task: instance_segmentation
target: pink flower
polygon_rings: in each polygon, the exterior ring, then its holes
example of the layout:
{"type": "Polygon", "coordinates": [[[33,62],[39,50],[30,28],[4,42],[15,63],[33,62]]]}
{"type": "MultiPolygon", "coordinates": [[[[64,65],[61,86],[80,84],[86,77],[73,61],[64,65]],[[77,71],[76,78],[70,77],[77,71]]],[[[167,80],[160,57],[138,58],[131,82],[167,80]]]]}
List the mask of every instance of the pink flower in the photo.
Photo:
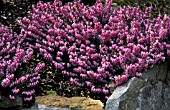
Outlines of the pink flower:
{"type": "Polygon", "coordinates": [[[45,67],[45,63],[38,63],[35,69],[34,68],[34,72],[37,72],[41,70],[45,67]]]}
{"type": "Polygon", "coordinates": [[[16,99],[15,98],[15,96],[9,95],[9,98],[12,100],[16,99]]]}
{"type": "Polygon", "coordinates": [[[170,50],[170,44],[166,44],[166,49],[170,50]]]}
{"type": "Polygon", "coordinates": [[[88,85],[87,86],[91,87],[92,85],[93,84],[89,81],[84,82],[88,85]]]}
{"type": "Polygon", "coordinates": [[[19,80],[22,84],[23,83],[29,78],[26,76],[21,76],[23,77],[19,78],[19,80]]]}
{"type": "Polygon", "coordinates": [[[91,43],[89,42],[91,41],[87,40],[84,42],[88,45],[91,43]]]}
{"type": "Polygon", "coordinates": [[[141,73],[136,72],[136,76],[139,77],[143,76],[142,75],[141,73]]]}
{"type": "Polygon", "coordinates": [[[10,79],[6,78],[4,79],[3,79],[1,83],[2,87],[8,87],[6,86],[10,85],[11,82],[10,79]]]}
{"type": "Polygon", "coordinates": [[[88,78],[87,77],[87,75],[86,74],[82,74],[81,72],[80,76],[84,79],[88,78]]]}
{"type": "Polygon", "coordinates": [[[14,78],[14,74],[8,74],[6,77],[11,80],[12,79],[14,78]]]}
{"type": "Polygon", "coordinates": [[[108,94],[109,92],[109,90],[105,89],[104,89],[101,91],[105,94],[108,94]]]}
{"type": "Polygon", "coordinates": [[[97,72],[100,73],[100,74],[105,72],[105,69],[103,68],[98,67],[97,72]]]}
{"type": "Polygon", "coordinates": [[[170,56],[170,50],[167,50],[167,55],[170,56]]]}
{"type": "Polygon", "coordinates": [[[33,99],[31,95],[30,97],[24,98],[24,101],[31,101],[33,99]]]}
{"type": "Polygon", "coordinates": [[[127,81],[129,76],[127,75],[121,75],[123,76],[117,75],[119,76],[114,76],[115,82],[116,82],[116,86],[117,86],[127,81]]]}
{"type": "Polygon", "coordinates": [[[57,54],[59,57],[62,56],[63,56],[63,52],[58,51],[57,54]]]}
{"type": "Polygon", "coordinates": [[[97,93],[98,93],[98,94],[102,92],[102,89],[98,88],[96,88],[93,86],[92,85],[91,90],[92,92],[97,93]]]}
{"type": "Polygon", "coordinates": [[[4,72],[2,68],[0,68],[0,77],[4,75],[4,72]]]}
{"type": "Polygon", "coordinates": [[[15,88],[13,89],[12,90],[12,91],[14,94],[18,94],[20,90],[15,88]]]}
{"type": "Polygon", "coordinates": [[[44,53],[44,58],[48,60],[52,60],[52,58],[51,54],[47,53],[44,53]]]}
{"type": "Polygon", "coordinates": [[[56,57],[56,61],[60,61],[59,62],[63,60],[59,57],[56,57]]]}
{"type": "Polygon", "coordinates": [[[31,87],[35,86],[40,82],[37,80],[34,82],[32,82],[27,85],[27,87],[31,87]]]}

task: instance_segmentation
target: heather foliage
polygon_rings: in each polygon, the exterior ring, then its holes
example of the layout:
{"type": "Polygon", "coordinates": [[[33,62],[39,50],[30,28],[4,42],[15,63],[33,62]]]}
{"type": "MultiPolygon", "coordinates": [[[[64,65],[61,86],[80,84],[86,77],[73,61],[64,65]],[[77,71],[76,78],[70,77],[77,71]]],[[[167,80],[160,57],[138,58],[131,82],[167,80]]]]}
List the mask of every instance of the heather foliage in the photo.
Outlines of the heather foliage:
{"type": "Polygon", "coordinates": [[[152,7],[147,7],[144,12],[138,7],[123,6],[116,9],[112,9],[112,0],[108,0],[103,5],[101,0],[98,0],[93,6],[87,6],[79,2],[70,2],[64,5],[59,1],[54,1],[54,3],[44,3],[40,2],[35,6],[32,7],[33,10],[28,12],[29,17],[24,17],[20,22],[27,40],[31,42],[31,47],[39,50],[39,52],[44,58],[55,66],[58,72],[70,78],[70,82],[78,87],[84,87],[89,88],[90,92],[96,94],[109,95],[109,87],[108,85],[110,81],[115,81],[116,86],[128,80],[129,77],[134,76],[140,77],[142,71],[151,67],[158,62],[165,61],[165,56],[170,54],[170,46],[167,42],[170,34],[170,18],[166,15],[151,19],[152,7]]]}
{"type": "MultiPolygon", "coordinates": [[[[140,77],[142,76],[141,72],[150,68],[157,63],[161,62],[165,62],[167,55],[170,55],[170,46],[169,42],[170,32],[170,19],[167,15],[161,16],[161,15],[156,18],[151,18],[152,7],[147,7],[144,12],[138,7],[123,6],[113,10],[112,4],[112,0],[106,0],[106,4],[102,4],[102,0],[98,0],[93,6],[86,6],[79,1],[75,2],[70,2],[63,5],[62,2],[56,0],[52,3],[47,3],[39,2],[36,6],[32,5],[32,10],[28,12],[28,16],[19,21],[22,28],[20,35],[18,37],[16,44],[17,45],[15,53],[20,53],[19,58],[14,56],[13,60],[18,59],[20,60],[14,61],[18,66],[27,63],[32,58],[30,57],[38,54],[41,60],[45,61],[47,66],[50,65],[50,69],[54,72],[55,70],[55,81],[58,75],[62,75],[64,79],[68,81],[77,88],[86,88],[87,91],[83,91],[86,97],[85,93],[96,95],[96,98],[103,100],[107,98],[110,94],[109,89],[109,83],[114,81],[116,86],[117,86],[127,81],[132,76],[140,77]]],[[[36,79],[39,71],[46,65],[40,61],[36,68],[27,74],[26,77],[32,76],[32,74],[36,74],[33,82],[30,78],[28,81],[36,83],[36,79]]],[[[7,76],[1,81],[10,82],[6,80],[7,76]]],[[[43,73],[41,75],[47,75],[49,74],[43,73]]],[[[4,88],[3,83],[2,82],[1,84],[4,88]]],[[[11,42],[16,40],[10,40],[11,42]]],[[[8,82],[6,85],[9,86],[8,82]]]]}
{"type": "Polygon", "coordinates": [[[8,29],[8,27],[2,26],[0,28],[0,98],[1,100],[1,96],[6,96],[10,98],[11,100],[15,99],[15,96],[18,95],[22,95],[24,99],[24,101],[28,101],[32,100],[35,93],[34,87],[38,84],[40,77],[38,76],[38,72],[42,69],[42,67],[46,65],[39,62],[36,68],[30,68],[30,66],[28,66],[28,63],[32,56],[33,56],[34,50],[30,47],[24,46],[23,39],[21,36],[15,35],[13,34],[12,30],[8,29]]]}

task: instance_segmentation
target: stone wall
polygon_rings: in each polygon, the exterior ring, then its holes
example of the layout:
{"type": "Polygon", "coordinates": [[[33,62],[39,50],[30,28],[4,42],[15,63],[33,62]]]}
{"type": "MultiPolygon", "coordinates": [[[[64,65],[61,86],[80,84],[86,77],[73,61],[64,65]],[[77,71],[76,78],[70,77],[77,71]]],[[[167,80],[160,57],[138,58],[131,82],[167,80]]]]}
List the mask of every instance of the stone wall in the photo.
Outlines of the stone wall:
{"type": "Polygon", "coordinates": [[[132,78],[126,83],[120,86],[115,89],[110,97],[107,101],[106,103],[105,110],[169,110],[170,106],[170,69],[169,62],[167,62],[167,63],[155,65],[154,67],[145,72],[143,72],[143,76],[142,78],[138,78],[134,77],[132,78]]]}

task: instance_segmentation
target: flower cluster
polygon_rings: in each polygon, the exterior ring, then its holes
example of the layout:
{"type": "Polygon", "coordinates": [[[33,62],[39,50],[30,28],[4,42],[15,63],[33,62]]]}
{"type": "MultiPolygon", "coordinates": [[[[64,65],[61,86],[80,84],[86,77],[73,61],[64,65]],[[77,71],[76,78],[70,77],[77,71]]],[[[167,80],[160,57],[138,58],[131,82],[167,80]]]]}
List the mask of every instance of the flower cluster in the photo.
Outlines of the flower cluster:
{"type": "Polygon", "coordinates": [[[116,85],[117,86],[127,81],[129,77],[133,76],[142,77],[142,71],[152,67],[157,63],[165,61],[165,57],[170,54],[170,45],[168,42],[170,35],[170,18],[166,15],[162,16],[160,15],[156,18],[151,18],[152,7],[147,7],[144,11],[140,10],[140,7],[134,7],[126,6],[113,9],[112,4],[112,0],[106,0],[106,4],[102,4],[101,0],[97,0],[93,6],[87,6],[80,2],[72,2],[62,5],[61,1],[54,0],[54,3],[47,3],[39,2],[36,6],[32,6],[32,10],[28,12],[29,17],[24,17],[19,23],[22,27],[22,32],[26,37],[25,38],[27,42],[31,42],[31,47],[38,50],[45,60],[46,60],[54,65],[58,72],[70,78],[70,82],[78,87],[88,87],[92,93],[108,95],[109,94],[107,84],[111,81],[115,81],[116,85]]]}
{"type": "MultiPolygon", "coordinates": [[[[38,74],[42,69],[45,65],[44,63],[40,63],[39,61],[38,65],[32,68],[28,68],[30,67],[29,61],[32,57],[34,53],[34,50],[30,47],[26,46],[24,42],[23,41],[24,36],[17,35],[12,32],[9,28],[4,26],[0,26],[0,95],[9,96],[10,99],[15,99],[15,96],[18,95],[23,95],[24,91],[29,91],[27,90],[34,91],[34,87],[37,86],[38,83],[40,78],[38,74]]],[[[23,98],[28,100],[29,97],[27,97],[26,94],[23,98]]],[[[34,92],[30,92],[33,93],[28,95],[32,97],[32,96],[34,92]]],[[[31,97],[29,101],[33,100],[31,99],[31,97]]]]}

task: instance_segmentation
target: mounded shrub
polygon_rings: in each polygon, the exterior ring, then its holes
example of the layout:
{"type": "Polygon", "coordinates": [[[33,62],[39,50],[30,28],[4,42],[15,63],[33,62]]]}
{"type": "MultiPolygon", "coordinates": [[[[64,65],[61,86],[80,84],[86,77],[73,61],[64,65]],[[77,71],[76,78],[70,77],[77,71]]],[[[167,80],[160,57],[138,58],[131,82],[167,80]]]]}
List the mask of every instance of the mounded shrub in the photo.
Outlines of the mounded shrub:
{"type": "Polygon", "coordinates": [[[123,6],[113,10],[112,4],[112,0],[106,0],[106,4],[102,4],[102,0],[98,0],[93,6],[87,6],[80,2],[70,2],[63,5],[62,2],[55,0],[54,3],[46,3],[40,2],[36,5],[32,5],[32,10],[28,12],[29,16],[22,19],[19,23],[22,26],[24,35],[26,35],[26,41],[31,43],[33,49],[34,49],[49,63],[53,65],[51,70],[56,70],[54,75],[61,75],[67,79],[77,88],[88,88],[84,90],[82,94],[90,94],[90,96],[103,100],[110,95],[109,88],[109,83],[114,81],[116,86],[117,86],[127,81],[130,77],[135,76],[140,77],[142,76],[141,72],[150,68],[157,63],[161,62],[165,62],[167,55],[170,55],[170,46],[169,42],[170,30],[170,18],[166,15],[153,18],[151,17],[152,7],[147,7],[144,12],[138,7],[123,6]]]}

